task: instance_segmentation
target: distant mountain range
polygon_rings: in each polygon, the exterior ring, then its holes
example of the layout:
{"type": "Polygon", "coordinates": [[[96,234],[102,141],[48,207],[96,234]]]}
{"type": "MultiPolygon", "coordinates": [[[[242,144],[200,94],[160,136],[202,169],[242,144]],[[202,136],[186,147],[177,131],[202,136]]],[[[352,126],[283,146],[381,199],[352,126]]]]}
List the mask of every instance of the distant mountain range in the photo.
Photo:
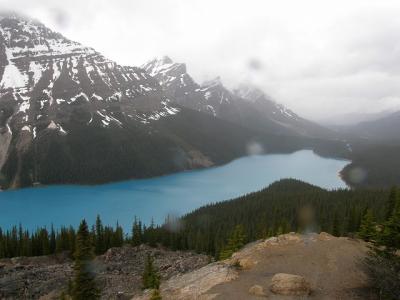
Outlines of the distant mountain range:
{"type": "Polygon", "coordinates": [[[348,133],[361,138],[373,141],[380,141],[400,143],[400,111],[398,111],[387,115],[383,117],[373,120],[361,122],[357,124],[350,126],[344,127],[342,130],[348,133]]]}
{"type": "Polygon", "coordinates": [[[356,112],[332,115],[316,120],[318,123],[330,128],[338,128],[346,126],[352,126],[362,122],[374,121],[385,117],[393,113],[393,110],[385,110],[375,113],[370,113],[356,112]]]}
{"type": "Polygon", "coordinates": [[[93,49],[70,40],[51,30],[39,22],[15,15],[3,15],[0,20],[0,186],[5,188],[55,183],[95,183],[132,178],[141,178],[224,163],[247,153],[247,145],[257,142],[270,152],[285,152],[303,148],[332,147],[341,147],[341,142],[334,141],[335,135],[332,131],[302,118],[283,106],[276,103],[260,90],[253,87],[243,86],[233,91],[224,87],[219,79],[199,85],[189,75],[184,64],[175,63],[167,57],[149,62],[141,67],[122,66],[106,58],[93,49]]]}

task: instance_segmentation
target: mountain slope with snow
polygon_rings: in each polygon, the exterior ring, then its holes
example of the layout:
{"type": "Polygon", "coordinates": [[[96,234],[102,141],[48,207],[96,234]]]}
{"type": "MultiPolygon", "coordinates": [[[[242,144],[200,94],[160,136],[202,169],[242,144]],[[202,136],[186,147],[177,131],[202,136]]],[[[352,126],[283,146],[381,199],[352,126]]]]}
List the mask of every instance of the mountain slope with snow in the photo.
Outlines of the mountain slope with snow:
{"type": "Polygon", "coordinates": [[[275,102],[262,91],[252,86],[247,85],[243,85],[233,91],[231,91],[224,86],[219,78],[204,83],[200,85],[196,83],[193,79],[187,72],[185,64],[173,62],[169,57],[165,57],[150,61],[142,66],[146,71],[158,81],[166,93],[180,105],[199,111],[209,113],[215,117],[245,126],[249,128],[263,131],[270,134],[311,137],[314,138],[334,138],[335,134],[332,131],[300,117],[282,105],[275,102]]]}
{"type": "Polygon", "coordinates": [[[43,184],[68,183],[92,184],[132,178],[143,178],[225,163],[240,156],[247,155],[248,144],[257,143],[270,152],[286,152],[300,149],[321,147],[321,142],[296,136],[289,139],[283,133],[291,135],[292,131],[279,124],[278,119],[267,121],[277,127],[266,125],[263,114],[257,115],[252,103],[225,88],[218,80],[200,86],[187,74],[185,65],[173,63],[169,58],[147,64],[143,68],[122,66],[106,58],[95,50],[70,40],[51,30],[39,22],[16,15],[3,15],[0,19],[0,185],[2,189],[43,184]],[[247,127],[253,113],[255,123],[247,127]]]}

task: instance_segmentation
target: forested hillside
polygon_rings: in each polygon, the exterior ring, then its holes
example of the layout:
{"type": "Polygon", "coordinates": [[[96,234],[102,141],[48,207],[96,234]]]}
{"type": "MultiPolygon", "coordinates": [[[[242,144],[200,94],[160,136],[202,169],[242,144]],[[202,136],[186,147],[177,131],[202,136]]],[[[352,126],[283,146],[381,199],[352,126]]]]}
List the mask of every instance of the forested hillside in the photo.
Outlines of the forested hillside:
{"type": "Polygon", "coordinates": [[[178,224],[182,229],[177,232],[169,230],[174,223],[173,221],[156,230],[158,239],[165,245],[180,249],[194,249],[199,252],[204,252],[218,257],[232,235],[239,233],[234,230],[236,226],[240,226],[237,231],[244,237],[242,242],[246,243],[251,241],[292,231],[307,232],[318,232],[322,231],[330,233],[336,236],[353,235],[358,232],[362,218],[370,208],[377,221],[382,221],[384,217],[389,193],[387,190],[344,190],[328,191],[297,180],[281,180],[258,192],[253,193],[231,200],[202,207],[183,217],[178,224]]]}
{"type": "Polygon", "coordinates": [[[400,145],[394,143],[390,144],[370,144],[357,142],[357,143],[352,144],[353,150],[351,157],[352,163],[345,167],[342,172],[343,178],[350,186],[358,188],[373,187],[389,187],[393,185],[400,185],[400,145]]]}

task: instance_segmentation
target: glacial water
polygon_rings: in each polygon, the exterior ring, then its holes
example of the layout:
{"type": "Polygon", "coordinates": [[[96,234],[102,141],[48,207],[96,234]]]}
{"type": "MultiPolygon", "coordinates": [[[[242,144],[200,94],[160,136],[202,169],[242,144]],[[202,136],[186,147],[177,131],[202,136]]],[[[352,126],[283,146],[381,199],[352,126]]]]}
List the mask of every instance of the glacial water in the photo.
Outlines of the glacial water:
{"type": "Polygon", "coordinates": [[[171,175],[148,179],[138,180],[131,180],[109,184],[92,186],[62,185],[22,189],[10,191],[0,192],[0,227],[7,228],[20,223],[28,229],[34,229],[39,226],[49,226],[53,224],[56,228],[62,225],[71,225],[76,226],[82,218],[86,218],[89,223],[93,223],[98,213],[105,224],[114,224],[118,221],[126,230],[130,230],[132,221],[135,215],[148,224],[153,217],[156,223],[161,223],[168,214],[181,215],[189,212],[205,204],[230,199],[251,192],[257,191],[282,178],[295,178],[328,189],[345,188],[346,185],[337,174],[349,161],[321,157],[308,150],[303,150],[290,154],[275,154],[243,157],[223,166],[201,170],[183,172],[171,175]]]}

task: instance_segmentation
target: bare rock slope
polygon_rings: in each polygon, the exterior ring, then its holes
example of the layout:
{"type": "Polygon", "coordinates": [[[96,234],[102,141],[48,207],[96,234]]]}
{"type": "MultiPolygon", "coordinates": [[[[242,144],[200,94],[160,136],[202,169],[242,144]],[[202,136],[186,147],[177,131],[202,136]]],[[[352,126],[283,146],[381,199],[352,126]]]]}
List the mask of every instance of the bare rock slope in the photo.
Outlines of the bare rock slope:
{"type": "MultiPolygon", "coordinates": [[[[194,254],[190,252],[172,251],[157,249],[143,245],[139,247],[126,246],[119,248],[111,248],[103,255],[97,257],[93,264],[97,277],[98,284],[102,292],[101,299],[128,299],[141,293],[141,276],[143,272],[145,259],[149,253],[154,258],[154,262],[160,272],[161,278],[164,282],[172,276],[195,270],[207,265],[209,258],[205,255],[194,254]]],[[[46,256],[26,258],[0,259],[0,299],[59,299],[60,292],[66,289],[68,282],[73,277],[73,263],[65,254],[56,256],[46,256]]]]}

